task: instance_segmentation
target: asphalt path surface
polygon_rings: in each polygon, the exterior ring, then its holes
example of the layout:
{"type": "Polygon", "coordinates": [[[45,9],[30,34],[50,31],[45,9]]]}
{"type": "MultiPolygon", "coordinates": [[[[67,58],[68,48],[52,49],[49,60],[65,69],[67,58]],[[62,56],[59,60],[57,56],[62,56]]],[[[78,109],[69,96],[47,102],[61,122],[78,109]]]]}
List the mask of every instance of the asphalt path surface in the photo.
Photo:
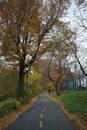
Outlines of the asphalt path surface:
{"type": "Polygon", "coordinates": [[[20,115],[16,120],[16,121],[7,127],[6,130],[76,130],[76,128],[72,125],[72,121],[67,118],[61,108],[58,104],[52,101],[47,97],[45,92],[43,93],[41,93],[39,97],[33,106],[29,109],[20,115]]]}

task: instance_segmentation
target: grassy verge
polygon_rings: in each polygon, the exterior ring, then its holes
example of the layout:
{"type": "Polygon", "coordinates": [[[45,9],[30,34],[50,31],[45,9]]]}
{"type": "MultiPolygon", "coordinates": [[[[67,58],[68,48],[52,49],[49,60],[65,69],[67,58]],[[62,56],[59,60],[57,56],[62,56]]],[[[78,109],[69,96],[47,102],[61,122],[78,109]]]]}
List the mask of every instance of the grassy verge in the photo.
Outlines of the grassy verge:
{"type": "Polygon", "coordinates": [[[78,91],[74,92],[76,91],[71,91],[69,95],[66,91],[61,94],[63,95],[57,96],[55,92],[51,92],[51,95],[56,98],[60,99],[64,104],[65,108],[69,111],[68,112],[76,114],[79,114],[80,115],[82,119],[87,120],[87,91],[78,91]]]}

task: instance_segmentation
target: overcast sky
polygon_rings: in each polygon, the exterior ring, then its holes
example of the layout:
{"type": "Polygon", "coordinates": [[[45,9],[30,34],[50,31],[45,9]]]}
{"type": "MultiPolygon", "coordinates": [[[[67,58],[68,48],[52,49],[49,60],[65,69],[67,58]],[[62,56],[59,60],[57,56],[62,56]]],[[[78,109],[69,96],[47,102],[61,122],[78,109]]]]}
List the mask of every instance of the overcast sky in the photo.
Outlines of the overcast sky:
{"type": "MultiPolygon", "coordinates": [[[[73,1],[69,9],[68,8],[68,13],[66,17],[64,17],[64,21],[70,22],[70,26],[69,24],[70,28],[71,28],[77,32],[77,39],[78,45],[82,45],[83,47],[87,48],[87,30],[86,30],[80,26],[82,25],[81,22],[80,18],[81,18],[79,10],[79,7],[76,6],[74,0],[73,1]]],[[[82,16],[84,19],[87,18],[87,8],[85,8],[85,13],[81,7],[80,8],[80,9],[82,16]]],[[[86,25],[87,27],[87,23],[85,23],[86,25]]]]}

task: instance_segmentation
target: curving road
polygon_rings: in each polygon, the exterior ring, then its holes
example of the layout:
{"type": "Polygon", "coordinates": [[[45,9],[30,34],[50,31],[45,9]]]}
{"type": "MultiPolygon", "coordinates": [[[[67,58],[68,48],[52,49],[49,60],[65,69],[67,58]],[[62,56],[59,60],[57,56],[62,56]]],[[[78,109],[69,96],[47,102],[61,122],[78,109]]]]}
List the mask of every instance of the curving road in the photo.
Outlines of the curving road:
{"type": "Polygon", "coordinates": [[[66,117],[64,113],[61,109],[59,105],[52,101],[47,97],[45,92],[44,92],[42,93],[41,93],[39,97],[33,106],[21,115],[20,114],[19,118],[15,119],[17,120],[5,129],[8,130],[76,130],[76,129],[72,124],[71,120],[70,120],[66,117]]]}

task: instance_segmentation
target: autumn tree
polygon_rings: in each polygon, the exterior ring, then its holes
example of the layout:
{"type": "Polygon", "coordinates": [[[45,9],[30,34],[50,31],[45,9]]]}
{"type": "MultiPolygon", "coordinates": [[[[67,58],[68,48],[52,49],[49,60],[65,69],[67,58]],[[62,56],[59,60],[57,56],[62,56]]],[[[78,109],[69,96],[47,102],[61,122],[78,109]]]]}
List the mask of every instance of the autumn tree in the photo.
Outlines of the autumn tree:
{"type": "MultiPolygon", "coordinates": [[[[45,53],[44,56],[40,58],[35,62],[33,67],[34,67],[35,72],[37,72],[41,74],[41,84],[42,90],[45,90],[46,92],[49,81],[47,74],[48,64],[48,62],[46,58],[47,57],[45,53]],[[44,59],[44,57],[45,57],[45,58],[44,59]]],[[[48,53],[49,53],[49,52],[48,51],[48,53]]]]}
{"type": "MultiPolygon", "coordinates": [[[[80,24],[79,25],[81,28],[83,34],[83,42],[86,42],[87,42],[87,40],[86,36],[84,36],[86,34],[87,30],[87,21],[86,17],[87,13],[87,1],[85,0],[81,0],[83,1],[79,0],[77,5],[79,9],[79,14],[78,19],[80,24]],[[85,41],[84,40],[85,38],[85,41]]],[[[75,55],[75,56],[80,67],[84,75],[87,76],[87,74],[84,69],[84,67],[83,67],[81,62],[80,61],[78,56],[76,52],[75,55]]],[[[78,38],[78,37],[79,36],[75,37],[78,38]]]]}
{"type": "Polygon", "coordinates": [[[82,51],[81,53],[80,50],[80,46],[78,49],[78,45],[82,44],[83,47],[85,42],[86,44],[87,39],[85,33],[86,35],[87,29],[87,18],[86,20],[87,14],[87,1],[85,0],[77,0],[76,2],[75,0],[76,9],[74,9],[74,15],[75,21],[77,25],[78,26],[74,28],[74,30],[76,34],[74,40],[73,39],[72,44],[70,44],[72,51],[75,57],[78,64],[79,64],[80,68],[85,76],[87,76],[87,74],[84,69],[84,66],[82,65],[83,63],[81,61],[81,55],[82,51]],[[79,58],[78,51],[79,53],[80,51],[80,56],[79,58]]]}
{"type": "Polygon", "coordinates": [[[71,53],[72,55],[72,51],[69,44],[70,44],[70,42],[74,34],[74,33],[63,24],[62,27],[60,35],[57,37],[58,38],[54,40],[54,44],[55,42],[53,49],[52,47],[49,59],[48,72],[48,77],[53,84],[54,84],[57,95],[60,95],[61,87],[63,84],[63,83],[67,76],[66,77],[67,73],[66,63],[67,59],[67,58],[71,53]]]}
{"type": "Polygon", "coordinates": [[[28,74],[28,79],[29,81],[28,85],[28,89],[32,91],[31,92],[32,96],[34,96],[40,93],[38,92],[41,92],[41,88],[40,84],[41,80],[41,74],[37,72],[35,72],[31,74],[28,74]]]}
{"type": "Polygon", "coordinates": [[[16,95],[17,87],[17,72],[14,68],[14,70],[10,68],[11,69],[7,68],[4,67],[0,69],[0,99],[3,100],[10,96],[12,97],[16,95]]]}
{"type": "Polygon", "coordinates": [[[47,4],[43,4],[41,1],[37,0],[17,0],[11,1],[13,0],[9,0],[7,1],[2,1],[3,5],[2,3],[3,6],[0,6],[0,41],[2,44],[2,45],[1,49],[4,56],[7,61],[17,65],[19,70],[18,90],[18,97],[20,97],[24,95],[24,77],[25,73],[29,71],[32,65],[39,57],[48,50],[49,50],[51,46],[49,40],[48,43],[46,39],[47,37],[45,36],[49,36],[50,31],[57,22],[57,26],[61,26],[59,25],[58,24],[59,18],[62,17],[62,16],[66,9],[68,4],[68,0],[57,0],[51,1],[53,0],[48,0],[47,4]]]}

